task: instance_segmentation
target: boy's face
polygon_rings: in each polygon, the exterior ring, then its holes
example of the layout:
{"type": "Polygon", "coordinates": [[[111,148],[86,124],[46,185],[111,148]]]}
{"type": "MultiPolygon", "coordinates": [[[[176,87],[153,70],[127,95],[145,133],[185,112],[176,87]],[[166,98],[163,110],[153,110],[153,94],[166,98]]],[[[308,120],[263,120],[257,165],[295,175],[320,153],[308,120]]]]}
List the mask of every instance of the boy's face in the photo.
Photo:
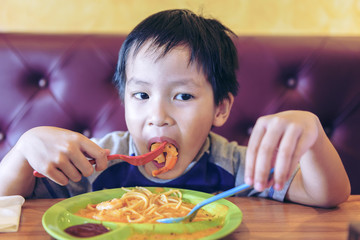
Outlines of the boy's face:
{"type": "MultiPolygon", "coordinates": [[[[193,161],[207,137],[212,125],[218,125],[217,118],[218,107],[214,104],[213,88],[195,62],[189,65],[189,52],[188,48],[180,46],[173,49],[163,57],[159,57],[159,52],[148,43],[143,45],[135,56],[130,52],[126,68],[127,78],[124,99],[126,124],[140,154],[148,153],[150,145],[154,142],[167,141],[176,145],[179,153],[178,161],[173,169],[156,177],[163,179],[171,179],[180,176],[189,164],[193,161]]],[[[150,175],[152,171],[158,169],[153,161],[145,165],[146,172],[150,175]]]]}

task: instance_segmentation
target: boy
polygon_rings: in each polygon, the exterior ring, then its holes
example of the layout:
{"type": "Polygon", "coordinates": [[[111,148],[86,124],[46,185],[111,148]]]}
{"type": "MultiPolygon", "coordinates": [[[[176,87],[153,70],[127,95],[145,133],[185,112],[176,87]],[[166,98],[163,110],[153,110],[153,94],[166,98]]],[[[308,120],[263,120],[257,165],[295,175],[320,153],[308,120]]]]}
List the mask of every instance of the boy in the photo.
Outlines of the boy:
{"type": "Polygon", "coordinates": [[[228,142],[223,138],[211,132],[211,128],[222,126],[228,118],[237,90],[237,83],[235,73],[237,62],[236,50],[231,39],[232,32],[216,20],[206,19],[186,10],[170,10],[155,14],[144,20],[129,34],[120,51],[118,64],[114,79],[125,107],[125,115],[128,132],[113,132],[101,139],[88,140],[85,136],[68,130],[51,127],[40,127],[32,129],[25,133],[0,164],[0,195],[20,194],[29,197],[67,197],[89,191],[125,186],[162,186],[186,188],[208,192],[222,191],[245,182],[255,187],[245,195],[258,195],[283,201],[288,200],[303,204],[325,207],[334,206],[346,200],[350,193],[350,184],[340,158],[325,134],[317,117],[308,112],[298,111],[288,111],[260,118],[256,123],[247,148],[228,142]],[[165,141],[174,144],[178,150],[179,158],[173,169],[153,177],[151,173],[162,166],[154,161],[140,167],[136,167],[120,160],[107,161],[106,156],[110,153],[132,154],[139,155],[148,152],[150,144],[165,141]],[[33,168],[54,181],[43,179],[35,179],[32,175],[33,168]],[[86,156],[93,157],[96,161],[95,171],[86,156]],[[269,171],[273,166],[275,170],[272,180],[268,183],[269,171]]]}

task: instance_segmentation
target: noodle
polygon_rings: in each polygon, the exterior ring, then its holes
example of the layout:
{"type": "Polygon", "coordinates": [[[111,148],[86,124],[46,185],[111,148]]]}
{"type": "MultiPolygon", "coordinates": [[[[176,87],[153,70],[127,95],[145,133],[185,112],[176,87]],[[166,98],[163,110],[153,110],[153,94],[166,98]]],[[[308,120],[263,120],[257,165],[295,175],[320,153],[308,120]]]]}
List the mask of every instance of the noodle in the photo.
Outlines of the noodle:
{"type": "MultiPolygon", "coordinates": [[[[88,204],[85,209],[81,209],[75,213],[76,215],[97,220],[130,223],[155,223],[159,219],[173,217],[179,217],[187,215],[195,205],[190,203],[184,202],[182,199],[182,194],[180,190],[172,189],[165,192],[153,193],[147,189],[142,187],[137,187],[132,189],[122,188],[125,192],[121,198],[116,198],[96,204],[88,204]]],[[[208,220],[212,218],[210,214],[204,210],[202,208],[197,214],[193,221],[199,221],[208,220]]]]}

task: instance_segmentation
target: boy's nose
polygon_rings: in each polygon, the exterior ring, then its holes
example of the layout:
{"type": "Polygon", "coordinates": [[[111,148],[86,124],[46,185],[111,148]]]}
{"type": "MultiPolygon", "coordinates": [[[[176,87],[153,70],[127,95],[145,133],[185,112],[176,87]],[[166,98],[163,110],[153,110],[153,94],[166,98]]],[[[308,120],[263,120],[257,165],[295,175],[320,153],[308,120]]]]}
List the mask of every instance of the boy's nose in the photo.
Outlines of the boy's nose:
{"type": "Polygon", "coordinates": [[[149,108],[150,117],[149,118],[149,125],[160,126],[165,126],[172,125],[173,121],[173,120],[170,115],[168,110],[168,106],[165,105],[167,104],[158,103],[157,104],[153,104],[152,107],[149,108]]]}

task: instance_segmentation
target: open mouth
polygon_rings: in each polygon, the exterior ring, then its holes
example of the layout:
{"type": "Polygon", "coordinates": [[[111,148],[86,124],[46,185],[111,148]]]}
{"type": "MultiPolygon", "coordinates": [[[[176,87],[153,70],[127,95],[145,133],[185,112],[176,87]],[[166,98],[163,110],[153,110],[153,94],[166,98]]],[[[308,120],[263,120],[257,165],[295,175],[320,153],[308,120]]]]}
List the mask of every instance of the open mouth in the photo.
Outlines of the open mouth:
{"type": "MultiPolygon", "coordinates": [[[[166,143],[163,153],[154,159],[153,163],[158,169],[153,171],[152,174],[154,176],[164,173],[172,169],[175,165],[177,161],[178,157],[178,150],[174,145],[170,143],[166,143]]],[[[161,143],[157,142],[152,144],[150,150],[156,149],[161,143]]]]}
{"type": "Polygon", "coordinates": [[[161,163],[157,162],[159,161],[154,160],[153,163],[158,169],[164,167],[165,166],[165,162],[161,163]]]}

